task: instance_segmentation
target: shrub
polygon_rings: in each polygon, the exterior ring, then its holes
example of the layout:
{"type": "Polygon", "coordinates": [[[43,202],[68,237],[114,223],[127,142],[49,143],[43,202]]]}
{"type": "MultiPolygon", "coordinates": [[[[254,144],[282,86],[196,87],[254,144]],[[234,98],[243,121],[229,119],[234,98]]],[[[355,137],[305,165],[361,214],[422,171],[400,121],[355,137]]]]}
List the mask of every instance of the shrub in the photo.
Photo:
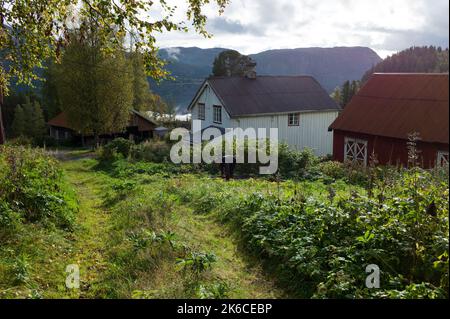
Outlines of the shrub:
{"type": "Polygon", "coordinates": [[[183,258],[178,258],[176,263],[179,269],[192,271],[195,275],[199,275],[212,267],[212,266],[217,260],[217,256],[213,253],[208,253],[191,251],[187,257],[183,258]]]}
{"type": "Polygon", "coordinates": [[[317,165],[319,161],[318,157],[316,157],[311,149],[307,148],[301,151],[291,150],[288,145],[283,143],[279,145],[278,159],[279,171],[280,175],[284,177],[291,178],[308,178],[313,171],[312,169],[317,165]]]}
{"type": "Polygon", "coordinates": [[[28,137],[22,136],[20,136],[13,139],[8,140],[7,144],[10,146],[31,146],[33,143],[33,139],[28,137]]]}
{"type": "Polygon", "coordinates": [[[73,221],[74,215],[78,208],[73,192],[66,186],[56,160],[48,156],[41,150],[22,147],[15,147],[5,146],[0,148],[0,230],[13,226],[17,226],[21,221],[31,223],[37,222],[50,223],[62,228],[71,228],[73,221]]]}
{"type": "Polygon", "coordinates": [[[327,161],[319,164],[319,169],[321,173],[328,177],[335,179],[339,179],[344,178],[346,174],[345,171],[344,165],[342,163],[333,161],[327,161]]]}
{"type": "Polygon", "coordinates": [[[373,199],[355,193],[329,203],[313,199],[298,200],[294,198],[281,199],[272,195],[254,194],[241,201],[229,216],[241,231],[250,251],[270,263],[281,280],[289,284],[293,291],[302,297],[329,298],[361,298],[386,296],[397,298],[419,297],[442,298],[448,297],[448,184],[434,179],[431,173],[419,170],[405,172],[393,183],[383,188],[375,188],[373,199]],[[365,288],[365,267],[369,264],[377,264],[382,270],[381,289],[373,290],[365,288]]]}
{"type": "Polygon", "coordinates": [[[113,161],[121,157],[128,158],[131,148],[135,145],[132,141],[122,138],[117,138],[102,147],[100,154],[100,159],[104,161],[113,161]]]}
{"type": "Polygon", "coordinates": [[[151,140],[153,141],[147,141],[133,147],[131,151],[131,157],[135,160],[139,161],[140,160],[149,162],[160,163],[166,162],[170,160],[170,151],[171,147],[167,142],[161,141],[151,140]]]}

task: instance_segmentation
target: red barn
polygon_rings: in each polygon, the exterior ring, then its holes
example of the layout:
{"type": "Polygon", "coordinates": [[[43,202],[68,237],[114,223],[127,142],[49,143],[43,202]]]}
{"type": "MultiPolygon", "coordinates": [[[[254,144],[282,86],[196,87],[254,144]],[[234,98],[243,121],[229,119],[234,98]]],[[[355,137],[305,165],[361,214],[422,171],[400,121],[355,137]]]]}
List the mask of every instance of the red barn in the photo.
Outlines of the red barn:
{"type": "Polygon", "coordinates": [[[331,125],[329,129],[333,131],[333,156],[335,160],[359,162],[366,166],[371,155],[375,154],[380,164],[407,165],[408,161],[408,153],[407,144],[409,135],[414,132],[418,133],[420,138],[416,145],[419,152],[419,161],[425,169],[433,167],[438,163],[439,165],[448,164],[449,160],[449,74],[374,74],[345,108],[336,120],[331,125]]]}

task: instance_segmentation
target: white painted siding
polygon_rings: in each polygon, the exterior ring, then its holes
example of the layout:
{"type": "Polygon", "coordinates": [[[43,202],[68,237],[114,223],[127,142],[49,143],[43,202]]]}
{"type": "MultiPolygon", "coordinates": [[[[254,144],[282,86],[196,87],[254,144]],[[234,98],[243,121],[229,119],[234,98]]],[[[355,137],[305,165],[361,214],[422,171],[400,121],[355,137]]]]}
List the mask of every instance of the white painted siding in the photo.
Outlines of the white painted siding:
{"type": "Polygon", "coordinates": [[[232,120],[234,127],[240,127],[244,129],[252,127],[255,128],[265,128],[278,127],[279,141],[287,143],[292,149],[301,150],[307,147],[311,148],[317,156],[322,156],[332,154],[332,145],[333,137],[332,132],[328,132],[329,125],[335,120],[338,115],[337,111],[322,112],[308,112],[300,113],[300,126],[288,126],[288,115],[284,114],[268,116],[242,117],[232,120]]]}
{"type": "Polygon", "coordinates": [[[227,128],[231,128],[231,121],[230,117],[226,111],[222,104],[213,91],[209,86],[204,89],[197,102],[194,106],[191,111],[192,115],[192,120],[198,120],[198,103],[205,103],[205,120],[202,121],[202,129],[210,126],[214,126],[227,128]],[[222,107],[222,124],[218,124],[213,122],[213,105],[217,105],[222,107]]]}
{"type": "MultiPolygon", "coordinates": [[[[338,115],[338,111],[308,112],[300,113],[300,126],[288,126],[288,114],[280,114],[246,117],[240,117],[231,119],[212,89],[208,85],[196,102],[205,104],[205,119],[202,123],[202,129],[212,125],[227,128],[233,128],[240,127],[244,130],[248,128],[278,128],[279,136],[279,141],[287,143],[290,147],[297,150],[301,150],[307,147],[311,148],[317,156],[322,156],[332,154],[333,135],[332,132],[328,132],[328,128],[338,115]],[[222,107],[222,125],[213,122],[213,105],[221,105],[222,107]]],[[[192,120],[198,119],[198,109],[197,104],[192,108],[192,120]]]]}

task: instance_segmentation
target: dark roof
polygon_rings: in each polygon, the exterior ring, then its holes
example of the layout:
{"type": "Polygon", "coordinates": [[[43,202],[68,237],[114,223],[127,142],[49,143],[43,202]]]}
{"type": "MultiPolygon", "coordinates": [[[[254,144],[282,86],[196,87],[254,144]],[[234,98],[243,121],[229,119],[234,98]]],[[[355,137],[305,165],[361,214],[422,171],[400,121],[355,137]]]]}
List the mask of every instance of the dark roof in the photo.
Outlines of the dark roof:
{"type": "Polygon", "coordinates": [[[418,132],[422,141],[428,142],[449,143],[449,74],[374,74],[345,108],[341,115],[331,124],[330,129],[341,130],[367,134],[405,139],[413,132],[418,132]]]}
{"type": "Polygon", "coordinates": [[[68,123],[66,114],[63,112],[61,113],[60,113],[56,116],[48,121],[48,125],[56,127],[66,128],[68,129],[72,129],[69,125],[68,123]]]}
{"type": "MultiPolygon", "coordinates": [[[[212,77],[206,80],[220,100],[231,117],[249,115],[283,113],[309,111],[334,110],[340,110],[339,106],[332,100],[328,94],[312,76],[259,76],[255,79],[251,79],[244,77],[212,77]]],[[[193,102],[195,102],[200,92],[199,90],[193,102]]]]}
{"type": "Polygon", "coordinates": [[[131,110],[131,114],[132,113],[139,116],[140,117],[149,122],[155,125],[157,125],[157,123],[152,119],[145,114],[136,110],[132,109],[134,110],[131,110]]]}

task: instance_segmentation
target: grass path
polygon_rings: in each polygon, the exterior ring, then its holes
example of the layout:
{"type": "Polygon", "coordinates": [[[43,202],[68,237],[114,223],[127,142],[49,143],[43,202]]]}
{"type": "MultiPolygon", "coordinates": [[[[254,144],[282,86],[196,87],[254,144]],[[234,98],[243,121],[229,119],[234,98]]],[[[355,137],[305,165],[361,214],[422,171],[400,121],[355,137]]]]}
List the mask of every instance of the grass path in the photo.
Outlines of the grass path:
{"type": "Polygon", "coordinates": [[[230,298],[249,298],[256,299],[261,298],[266,299],[286,297],[283,291],[276,287],[273,280],[270,280],[264,273],[261,266],[258,262],[247,257],[240,251],[238,241],[223,225],[219,225],[213,218],[207,215],[199,215],[193,214],[191,210],[187,209],[179,212],[174,218],[178,221],[175,227],[177,233],[188,241],[202,251],[213,251],[218,258],[218,263],[213,267],[213,275],[231,284],[230,298]]]}
{"type": "MultiPolygon", "coordinates": [[[[113,178],[105,174],[94,171],[89,163],[78,158],[61,162],[69,182],[73,185],[79,197],[80,205],[80,211],[77,220],[72,258],[73,262],[80,266],[80,276],[81,286],[78,294],[71,297],[89,298],[105,297],[102,287],[108,286],[104,276],[110,266],[107,254],[109,240],[112,227],[110,214],[103,206],[103,196],[106,191],[106,186],[113,178]]],[[[283,290],[277,288],[273,282],[265,276],[258,262],[249,260],[239,249],[237,240],[210,216],[194,214],[190,208],[180,205],[173,210],[170,220],[170,227],[184,242],[201,251],[212,251],[219,258],[212,271],[211,278],[223,280],[230,286],[229,298],[279,298],[284,296],[283,290]]],[[[166,265],[159,270],[150,272],[144,276],[154,277],[149,281],[142,280],[135,288],[141,290],[163,290],[172,285],[174,280],[177,276],[175,268],[170,265],[166,265]]]]}
{"type": "Polygon", "coordinates": [[[107,267],[107,262],[105,254],[106,248],[108,244],[109,224],[109,213],[102,208],[102,194],[104,190],[103,182],[105,178],[100,174],[91,171],[80,165],[81,161],[75,160],[64,162],[63,164],[68,180],[74,187],[78,195],[80,205],[80,209],[77,219],[77,227],[74,235],[75,237],[72,260],[80,266],[80,288],[78,297],[82,298],[99,297],[97,293],[97,286],[101,278],[102,273],[107,267]]]}

